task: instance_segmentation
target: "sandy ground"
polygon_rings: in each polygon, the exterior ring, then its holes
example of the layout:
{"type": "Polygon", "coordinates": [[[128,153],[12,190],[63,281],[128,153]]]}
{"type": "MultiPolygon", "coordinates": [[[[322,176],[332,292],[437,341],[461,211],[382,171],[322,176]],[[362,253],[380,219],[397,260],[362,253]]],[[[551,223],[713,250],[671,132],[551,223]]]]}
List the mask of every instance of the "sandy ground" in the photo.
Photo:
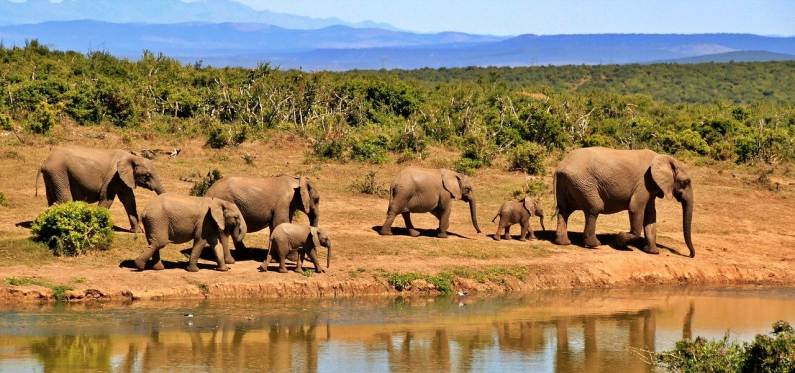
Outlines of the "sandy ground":
{"type": "MultiPolygon", "coordinates": [[[[494,241],[491,236],[497,228],[490,221],[500,204],[525,183],[525,175],[501,171],[498,164],[473,176],[483,234],[476,234],[469,221],[466,203],[456,203],[451,220],[451,238],[439,239],[430,236],[438,221],[428,214],[413,215],[415,226],[428,229],[423,237],[407,237],[404,230],[395,229],[396,236],[380,237],[374,229],[383,222],[388,199],[354,192],[350,185],[370,170],[377,170],[379,182],[386,186],[401,168],[410,164],[431,167],[450,166],[456,154],[435,149],[427,160],[377,166],[354,163],[325,163],[306,160],[306,145],[286,135],[249,142],[237,148],[218,150],[203,148],[200,140],[162,138],[143,130],[135,133],[67,126],[48,139],[26,136],[21,140],[9,133],[0,133],[0,190],[7,196],[9,206],[0,208],[0,302],[50,299],[53,285],[68,285],[67,297],[73,300],[100,298],[114,300],[211,297],[326,297],[396,293],[387,280],[389,274],[411,272],[431,274],[455,270],[469,274],[499,273],[485,280],[479,275],[462,275],[454,280],[455,291],[487,293],[541,289],[631,287],[663,285],[729,285],[746,284],[795,286],[795,235],[791,230],[795,216],[795,180],[789,170],[775,172],[770,185],[778,185],[778,191],[758,185],[755,172],[727,164],[701,166],[689,163],[688,171],[694,179],[696,202],[693,240],[698,253],[695,259],[688,258],[681,231],[681,208],[674,200],[658,200],[658,241],[663,247],[661,255],[649,255],[635,249],[621,250],[610,246],[615,234],[629,229],[626,213],[600,216],[597,229],[604,245],[592,251],[581,247],[582,213],[573,214],[570,227],[573,246],[559,247],[549,242],[555,227],[552,195],[544,194],[547,232],[541,232],[537,219],[531,222],[540,239],[533,241],[494,241]],[[330,230],[334,244],[332,266],[326,274],[262,273],[255,270],[266,253],[268,230],[249,234],[246,240],[252,252],[235,254],[239,260],[229,272],[214,272],[212,262],[205,260],[198,274],[185,272],[186,257],[180,252],[190,245],[171,245],[163,250],[167,270],[138,272],[127,265],[145,246],[144,236],[118,232],[111,250],[75,258],[52,257],[45,249],[28,242],[29,230],[14,224],[31,220],[47,207],[41,184],[38,197],[34,196],[34,175],[54,143],[133,149],[183,149],[177,158],[159,157],[155,162],[169,192],[187,193],[193,183],[180,180],[216,167],[225,175],[262,176],[303,173],[315,179],[321,192],[321,226],[330,230]],[[16,279],[33,279],[41,285],[9,285],[16,279]],[[255,158],[252,166],[243,161],[245,153],[255,158]]],[[[129,227],[120,202],[111,207],[115,223],[122,227],[129,227]]],[[[140,212],[155,193],[138,188],[136,192],[140,212]]],[[[409,292],[433,290],[421,280],[409,292]]],[[[403,227],[402,218],[397,218],[394,227],[403,227]]]]}

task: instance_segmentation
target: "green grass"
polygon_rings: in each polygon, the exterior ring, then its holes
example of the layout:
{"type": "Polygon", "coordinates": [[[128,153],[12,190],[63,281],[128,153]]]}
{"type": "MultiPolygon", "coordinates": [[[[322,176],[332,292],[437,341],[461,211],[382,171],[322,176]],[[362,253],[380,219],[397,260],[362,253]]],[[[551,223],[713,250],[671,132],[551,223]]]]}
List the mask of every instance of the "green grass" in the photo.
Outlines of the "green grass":
{"type": "Polygon", "coordinates": [[[35,265],[42,265],[56,260],[51,253],[49,249],[46,245],[35,242],[27,238],[12,238],[8,239],[0,239],[0,267],[5,266],[26,265],[30,266],[35,265]]]}
{"type": "Polygon", "coordinates": [[[39,286],[51,289],[53,293],[53,296],[56,301],[61,302],[66,300],[66,292],[74,289],[73,284],[79,284],[85,282],[85,278],[79,277],[74,279],[68,284],[55,284],[50,281],[36,277],[9,277],[4,279],[4,284],[11,286],[39,286]]]}
{"type": "Polygon", "coordinates": [[[398,291],[402,291],[410,288],[411,282],[418,280],[423,280],[433,285],[437,291],[443,294],[450,294],[453,290],[453,281],[457,278],[473,279],[481,283],[493,283],[504,284],[507,278],[515,278],[522,281],[526,280],[528,275],[527,267],[519,266],[494,266],[483,269],[474,269],[461,267],[455,268],[432,275],[413,272],[395,272],[386,274],[387,282],[398,291]]]}

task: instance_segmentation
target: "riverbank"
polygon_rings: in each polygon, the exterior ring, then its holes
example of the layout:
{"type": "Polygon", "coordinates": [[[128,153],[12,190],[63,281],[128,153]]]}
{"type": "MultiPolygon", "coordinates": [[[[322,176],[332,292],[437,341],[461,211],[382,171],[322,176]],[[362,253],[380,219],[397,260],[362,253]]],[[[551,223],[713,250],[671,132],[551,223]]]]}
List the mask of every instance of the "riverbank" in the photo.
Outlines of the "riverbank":
{"type": "MultiPolygon", "coordinates": [[[[749,284],[771,286],[795,286],[795,236],[790,229],[795,216],[795,180],[788,169],[760,182],[754,171],[725,164],[701,165],[687,164],[694,181],[696,200],[693,240],[697,251],[696,259],[687,258],[681,231],[681,207],[672,200],[658,200],[658,242],[664,246],[660,255],[649,255],[635,249],[621,250],[609,246],[615,234],[628,229],[626,213],[599,217],[598,229],[603,246],[591,251],[576,245],[562,247],[551,244],[552,232],[538,233],[538,241],[494,241],[491,236],[496,228],[489,220],[500,205],[527,182],[522,174],[502,171],[497,161],[494,168],[477,171],[473,176],[483,234],[474,233],[465,203],[457,203],[452,214],[449,239],[438,239],[430,236],[438,221],[428,214],[412,216],[416,226],[428,229],[423,237],[411,238],[398,228],[394,237],[380,237],[374,229],[382,223],[388,202],[386,198],[355,192],[350,186],[370,170],[376,170],[376,183],[386,185],[405,164],[367,165],[355,163],[332,163],[306,162],[302,141],[286,136],[252,141],[236,148],[217,150],[203,148],[197,140],[177,139],[146,140],[110,132],[75,127],[49,142],[105,147],[183,149],[176,158],[160,157],[154,161],[170,192],[187,193],[192,185],[191,179],[216,167],[225,175],[305,174],[315,179],[321,193],[321,225],[330,231],[334,246],[331,269],[325,274],[260,272],[256,270],[265,254],[268,232],[248,234],[249,253],[236,253],[239,260],[228,273],[212,271],[212,262],[203,260],[200,272],[190,274],[183,269],[186,259],[182,253],[189,245],[170,245],[162,251],[167,270],[138,272],[128,264],[146,246],[144,237],[117,232],[111,250],[75,258],[53,258],[45,248],[28,242],[29,230],[14,225],[32,219],[47,207],[42,189],[36,198],[32,177],[52,145],[32,137],[25,145],[10,137],[0,139],[4,151],[0,163],[0,187],[8,199],[8,207],[0,207],[0,302],[13,303],[55,300],[82,301],[96,299],[116,301],[186,298],[227,298],[340,297],[405,293],[438,293],[442,291],[486,294],[551,289],[640,287],[666,285],[721,286],[749,284]]],[[[429,167],[450,167],[456,155],[436,148],[429,159],[409,163],[429,167]]],[[[554,229],[552,196],[547,192],[541,200],[547,213],[546,228],[554,229]]],[[[576,213],[570,226],[575,244],[581,240],[582,214],[576,213]]],[[[116,226],[128,226],[120,203],[115,203],[111,210],[116,226]]],[[[142,210],[154,193],[139,189],[135,191],[142,210]]],[[[537,219],[530,223],[537,232],[540,228],[537,219]]],[[[402,220],[397,218],[395,226],[402,227],[402,220]]],[[[549,175],[544,180],[551,186],[549,175]]]]}

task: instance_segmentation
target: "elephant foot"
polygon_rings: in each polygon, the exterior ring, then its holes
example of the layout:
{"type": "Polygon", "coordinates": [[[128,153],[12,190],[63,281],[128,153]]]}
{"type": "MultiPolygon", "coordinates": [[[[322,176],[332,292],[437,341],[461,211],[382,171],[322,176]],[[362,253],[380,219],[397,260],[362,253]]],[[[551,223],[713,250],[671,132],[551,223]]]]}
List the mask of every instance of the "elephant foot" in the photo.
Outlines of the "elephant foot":
{"type": "Polygon", "coordinates": [[[536,240],[537,238],[536,236],[532,235],[527,239],[532,240],[536,240]]]}
{"type": "Polygon", "coordinates": [[[520,237],[518,240],[523,242],[528,240],[524,237],[520,237]]]}
{"type": "Polygon", "coordinates": [[[555,243],[557,245],[564,245],[562,246],[570,245],[571,243],[568,237],[563,236],[559,236],[552,242],[555,243]]]}
{"type": "Polygon", "coordinates": [[[235,264],[235,259],[231,256],[224,258],[224,262],[227,264],[235,264]]]}
{"type": "Polygon", "coordinates": [[[618,246],[625,247],[629,245],[630,241],[631,241],[637,237],[637,236],[631,233],[627,232],[620,232],[616,237],[616,243],[618,246]]]}
{"type": "Polygon", "coordinates": [[[262,263],[258,268],[259,271],[262,272],[267,272],[268,270],[268,264],[266,263],[262,263]]]}
{"type": "Polygon", "coordinates": [[[585,239],[584,246],[587,248],[597,248],[595,247],[601,246],[601,242],[595,237],[588,237],[585,239]]]}
{"type": "Polygon", "coordinates": [[[391,236],[392,234],[392,233],[391,229],[388,229],[382,228],[379,233],[380,235],[385,236],[391,236]]]}
{"type": "Polygon", "coordinates": [[[646,244],[640,249],[646,253],[650,254],[657,255],[659,254],[659,250],[657,246],[656,245],[652,246],[653,245],[646,244]]]}
{"type": "Polygon", "coordinates": [[[281,266],[278,270],[279,273],[288,273],[288,270],[286,268],[282,267],[281,266]]]}
{"type": "Polygon", "coordinates": [[[195,264],[190,264],[186,267],[186,271],[191,272],[198,272],[199,270],[198,266],[195,264]]]}
{"type": "Polygon", "coordinates": [[[495,234],[494,236],[494,240],[497,241],[501,241],[502,237],[501,239],[501,236],[495,234]]]}
{"type": "Polygon", "coordinates": [[[420,232],[417,230],[412,228],[408,230],[409,235],[412,237],[416,237],[420,236],[420,232]]]}
{"type": "Polygon", "coordinates": [[[217,270],[215,271],[225,272],[230,270],[230,267],[226,265],[220,265],[215,268],[217,270]]]}
{"type": "Polygon", "coordinates": [[[162,262],[163,261],[159,261],[153,265],[152,269],[160,271],[160,270],[164,270],[165,268],[162,262]]]}
{"type": "Polygon", "coordinates": [[[135,265],[138,270],[144,270],[146,265],[147,260],[139,258],[134,260],[135,265]]]}
{"type": "Polygon", "coordinates": [[[437,234],[437,238],[448,238],[448,234],[446,232],[442,231],[441,231],[437,234]]]}

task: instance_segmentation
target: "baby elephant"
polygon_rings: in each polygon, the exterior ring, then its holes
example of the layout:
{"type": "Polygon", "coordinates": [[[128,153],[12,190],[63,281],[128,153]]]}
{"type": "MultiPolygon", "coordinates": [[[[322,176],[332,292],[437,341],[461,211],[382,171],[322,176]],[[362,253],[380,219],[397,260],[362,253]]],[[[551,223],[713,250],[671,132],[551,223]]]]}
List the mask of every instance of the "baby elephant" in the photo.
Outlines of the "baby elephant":
{"type": "Polygon", "coordinates": [[[147,260],[152,259],[154,269],[160,270],[164,268],[158,251],[169,243],[183,243],[193,240],[192,250],[187,271],[194,272],[198,271],[197,261],[203,249],[208,246],[215,252],[218,270],[226,272],[229,268],[225,262],[220,250],[216,250],[216,245],[220,239],[222,246],[227,247],[229,234],[235,239],[242,239],[248,229],[236,204],[215,198],[185,196],[168,193],[157,196],[148,206],[141,217],[149,247],[134,261],[137,269],[144,270],[147,260]]]}
{"type": "Polygon", "coordinates": [[[266,271],[272,254],[273,258],[279,261],[279,273],[286,273],[285,261],[288,257],[293,258],[297,252],[298,256],[296,263],[295,272],[303,272],[302,262],[307,255],[314,264],[316,272],[320,273],[325,271],[320,264],[317,257],[317,248],[322,246],[328,250],[327,261],[327,267],[330,267],[331,253],[331,242],[328,236],[323,229],[300,224],[286,223],[282,223],[276,227],[270,235],[269,248],[268,254],[260,267],[260,271],[266,271]]]}
{"type": "Polygon", "coordinates": [[[492,223],[498,217],[500,218],[496,232],[494,236],[495,240],[500,241],[500,231],[504,229],[504,239],[510,239],[510,227],[514,224],[520,224],[521,230],[520,241],[525,241],[528,234],[531,239],[535,239],[534,233],[530,226],[529,222],[530,216],[538,216],[541,224],[542,230],[545,230],[543,219],[544,215],[539,199],[531,199],[529,196],[520,201],[516,200],[505,202],[492,220],[492,223]]]}

